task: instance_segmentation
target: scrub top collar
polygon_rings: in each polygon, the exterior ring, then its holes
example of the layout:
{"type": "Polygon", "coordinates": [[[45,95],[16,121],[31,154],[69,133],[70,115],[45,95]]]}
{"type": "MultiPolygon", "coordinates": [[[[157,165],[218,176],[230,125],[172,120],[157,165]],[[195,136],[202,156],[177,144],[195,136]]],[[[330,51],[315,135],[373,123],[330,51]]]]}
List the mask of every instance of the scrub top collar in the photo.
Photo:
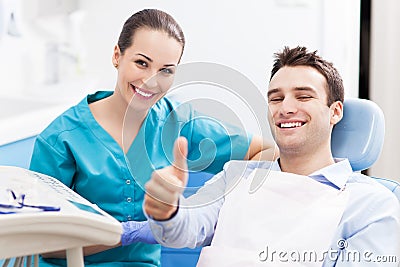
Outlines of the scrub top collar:
{"type": "Polygon", "coordinates": [[[122,153],[125,157],[129,152],[129,151],[133,150],[137,144],[139,137],[143,135],[144,127],[142,126],[146,125],[150,112],[147,115],[144,122],[137,135],[137,136],[130,145],[125,154],[120,146],[115,140],[97,121],[93,115],[90,109],[89,104],[108,97],[112,95],[114,91],[100,91],[89,95],[82,100],[78,105],[78,111],[81,115],[82,120],[89,126],[89,128],[95,136],[97,136],[99,142],[101,143],[116,155],[120,155],[122,153]]]}
{"type": "Polygon", "coordinates": [[[110,96],[114,93],[111,91],[100,91],[93,94],[91,94],[84,98],[77,106],[77,112],[79,113],[82,120],[87,126],[90,131],[95,135],[100,143],[110,151],[111,151],[116,155],[120,154],[122,150],[113,137],[97,122],[92,113],[89,107],[89,104],[105,98],[110,96]]]}

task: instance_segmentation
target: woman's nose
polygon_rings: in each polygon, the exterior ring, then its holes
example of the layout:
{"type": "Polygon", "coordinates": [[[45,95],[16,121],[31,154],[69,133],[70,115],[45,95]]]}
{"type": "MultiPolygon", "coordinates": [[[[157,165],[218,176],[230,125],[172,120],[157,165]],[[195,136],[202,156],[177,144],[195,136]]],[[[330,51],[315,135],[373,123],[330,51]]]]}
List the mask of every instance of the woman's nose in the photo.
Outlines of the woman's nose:
{"type": "Polygon", "coordinates": [[[150,89],[151,88],[156,88],[158,85],[158,79],[159,73],[156,71],[149,71],[148,75],[147,76],[144,81],[145,86],[150,89]]]}

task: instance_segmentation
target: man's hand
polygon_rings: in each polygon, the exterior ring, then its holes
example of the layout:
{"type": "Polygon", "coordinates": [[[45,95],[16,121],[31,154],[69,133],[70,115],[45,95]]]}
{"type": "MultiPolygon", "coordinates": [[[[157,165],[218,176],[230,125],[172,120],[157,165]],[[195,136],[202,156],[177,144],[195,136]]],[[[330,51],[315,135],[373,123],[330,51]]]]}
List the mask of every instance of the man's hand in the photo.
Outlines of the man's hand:
{"type": "Polygon", "coordinates": [[[184,137],[180,137],[175,141],[174,148],[174,162],[172,166],[169,166],[159,170],[154,171],[150,180],[145,186],[146,190],[146,194],[144,200],[144,209],[147,214],[156,220],[165,220],[170,219],[177,209],[178,202],[179,198],[187,183],[188,175],[187,159],[188,147],[187,141],[184,137]]]}

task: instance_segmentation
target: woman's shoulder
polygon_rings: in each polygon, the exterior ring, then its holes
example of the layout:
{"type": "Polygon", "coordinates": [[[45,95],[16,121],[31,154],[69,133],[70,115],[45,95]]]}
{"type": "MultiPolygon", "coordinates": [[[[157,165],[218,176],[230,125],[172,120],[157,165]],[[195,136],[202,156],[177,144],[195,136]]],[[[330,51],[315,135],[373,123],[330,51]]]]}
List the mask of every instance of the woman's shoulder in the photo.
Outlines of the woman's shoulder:
{"type": "Polygon", "coordinates": [[[163,120],[164,121],[169,120],[186,121],[193,116],[193,109],[190,103],[176,101],[168,97],[164,97],[158,101],[152,108],[151,113],[157,116],[159,120],[163,120]]]}
{"type": "Polygon", "coordinates": [[[89,96],[85,96],[80,102],[73,106],[72,106],[56,117],[40,134],[41,138],[47,139],[52,136],[59,135],[63,132],[67,131],[71,131],[78,128],[82,126],[83,122],[88,114],[89,109],[87,100],[89,96]]]}

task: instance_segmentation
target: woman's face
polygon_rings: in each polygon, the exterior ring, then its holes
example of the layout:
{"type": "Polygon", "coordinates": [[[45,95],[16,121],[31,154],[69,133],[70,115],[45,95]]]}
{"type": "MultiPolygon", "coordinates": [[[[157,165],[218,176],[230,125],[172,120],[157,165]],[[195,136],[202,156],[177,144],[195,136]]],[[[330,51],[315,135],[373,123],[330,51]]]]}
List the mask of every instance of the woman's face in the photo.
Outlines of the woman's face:
{"type": "Polygon", "coordinates": [[[166,94],[172,84],[177,65],[180,59],[182,51],[182,45],[176,40],[163,31],[152,30],[147,28],[137,29],[134,35],[132,45],[126,49],[122,56],[118,46],[115,47],[113,57],[113,63],[118,65],[118,76],[116,88],[128,104],[135,110],[140,111],[147,110],[166,94]]]}

